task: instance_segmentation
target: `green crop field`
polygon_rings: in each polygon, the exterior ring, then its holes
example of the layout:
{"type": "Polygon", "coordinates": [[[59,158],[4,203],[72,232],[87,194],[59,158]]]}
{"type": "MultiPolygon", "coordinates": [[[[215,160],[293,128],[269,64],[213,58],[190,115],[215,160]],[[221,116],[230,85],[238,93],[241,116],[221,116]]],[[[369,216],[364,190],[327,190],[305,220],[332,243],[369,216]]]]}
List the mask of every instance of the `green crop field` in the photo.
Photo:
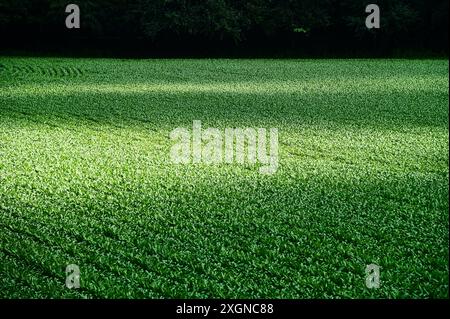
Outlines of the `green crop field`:
{"type": "Polygon", "coordinates": [[[449,259],[449,81],[447,60],[137,60],[0,57],[0,298],[194,298],[213,297],[240,298],[448,298],[449,259]],[[279,133],[279,167],[273,175],[262,174],[251,163],[175,164],[170,160],[171,131],[181,126],[192,130],[193,120],[200,120],[204,128],[277,128],[279,133]],[[80,289],[66,288],[66,268],[70,263],[80,266],[80,289]],[[380,288],[366,288],[366,265],[380,266],[380,288]]]}

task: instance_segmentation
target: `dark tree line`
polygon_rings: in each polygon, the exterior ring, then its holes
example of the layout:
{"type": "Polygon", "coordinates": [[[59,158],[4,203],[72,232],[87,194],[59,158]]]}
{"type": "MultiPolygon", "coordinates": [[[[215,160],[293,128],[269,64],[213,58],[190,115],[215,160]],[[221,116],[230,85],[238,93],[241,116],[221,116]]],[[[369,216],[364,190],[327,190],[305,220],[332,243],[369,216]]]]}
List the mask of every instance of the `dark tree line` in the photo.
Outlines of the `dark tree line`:
{"type": "Polygon", "coordinates": [[[286,0],[91,0],[0,0],[0,34],[2,38],[0,48],[37,48],[62,47],[74,49],[78,47],[98,49],[138,51],[143,53],[164,52],[242,53],[247,52],[265,54],[322,55],[347,54],[393,54],[400,52],[423,54],[448,54],[448,0],[286,0]],[[81,29],[69,29],[65,28],[65,6],[72,2],[79,5],[81,12],[81,29]],[[370,3],[376,3],[381,9],[381,28],[368,30],[365,25],[365,7],[370,3]]]}

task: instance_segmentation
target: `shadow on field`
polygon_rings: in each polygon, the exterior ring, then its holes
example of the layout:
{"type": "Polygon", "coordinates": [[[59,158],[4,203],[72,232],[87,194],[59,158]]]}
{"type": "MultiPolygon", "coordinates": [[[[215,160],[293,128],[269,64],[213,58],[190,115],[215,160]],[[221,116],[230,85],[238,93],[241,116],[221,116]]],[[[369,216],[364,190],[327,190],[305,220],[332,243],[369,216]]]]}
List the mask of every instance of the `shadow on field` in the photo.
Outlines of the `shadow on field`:
{"type": "Polygon", "coordinates": [[[434,127],[444,129],[448,127],[448,94],[439,91],[423,92],[408,92],[388,94],[381,93],[354,93],[349,95],[345,93],[275,93],[267,94],[259,92],[248,93],[174,92],[118,92],[114,94],[101,92],[76,92],[76,86],[73,91],[61,95],[33,93],[33,88],[25,92],[4,90],[0,97],[0,121],[16,119],[52,123],[59,126],[64,126],[64,121],[77,122],[84,125],[109,125],[123,127],[141,125],[155,130],[191,126],[193,120],[200,120],[211,127],[277,127],[295,129],[303,125],[369,127],[399,130],[406,128],[434,127]]]}

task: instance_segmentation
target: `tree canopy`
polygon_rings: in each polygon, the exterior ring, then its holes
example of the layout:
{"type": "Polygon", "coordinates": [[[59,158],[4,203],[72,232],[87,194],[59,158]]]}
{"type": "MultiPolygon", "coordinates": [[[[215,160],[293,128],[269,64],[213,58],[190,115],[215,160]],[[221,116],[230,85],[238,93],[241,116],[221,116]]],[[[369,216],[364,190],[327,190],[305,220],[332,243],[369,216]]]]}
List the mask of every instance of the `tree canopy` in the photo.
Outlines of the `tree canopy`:
{"type": "Polygon", "coordinates": [[[10,42],[45,41],[59,42],[63,39],[82,39],[94,41],[103,40],[117,40],[143,44],[147,47],[202,46],[222,46],[230,48],[276,49],[308,52],[341,50],[350,52],[359,51],[413,50],[424,49],[434,52],[448,52],[448,0],[376,0],[381,12],[381,29],[367,29],[365,25],[367,0],[247,0],[90,0],[79,0],[75,2],[81,9],[81,29],[68,31],[64,24],[66,15],[65,8],[71,2],[59,0],[0,0],[0,29],[5,47],[10,42]]]}

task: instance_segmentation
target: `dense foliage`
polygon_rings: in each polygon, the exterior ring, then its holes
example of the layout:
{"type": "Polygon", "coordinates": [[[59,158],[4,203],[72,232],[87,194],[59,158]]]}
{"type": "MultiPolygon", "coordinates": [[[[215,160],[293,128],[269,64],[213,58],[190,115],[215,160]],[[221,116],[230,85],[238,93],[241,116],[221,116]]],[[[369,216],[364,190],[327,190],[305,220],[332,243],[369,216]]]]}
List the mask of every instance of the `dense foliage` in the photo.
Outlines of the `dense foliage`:
{"type": "Polygon", "coordinates": [[[339,297],[448,298],[449,218],[448,60],[303,60],[171,59],[149,60],[44,58],[0,58],[0,297],[14,298],[57,297],[136,297],[324,298],[339,297]],[[196,118],[206,127],[275,127],[279,129],[279,168],[273,176],[260,175],[256,166],[237,164],[197,164],[179,165],[170,163],[170,132],[177,127],[190,128],[196,118]],[[81,290],[64,288],[66,265],[76,263],[81,270],[81,290]],[[365,266],[373,262],[381,267],[381,288],[366,289],[365,266]]]}
{"type": "Polygon", "coordinates": [[[64,10],[69,1],[25,0],[20,2],[13,0],[0,0],[0,30],[5,46],[9,37],[9,43],[22,44],[32,41],[50,40],[59,43],[65,38],[90,40],[97,44],[119,40],[137,43],[141,46],[177,48],[181,50],[194,46],[205,48],[218,45],[227,48],[269,48],[273,46],[281,50],[293,50],[297,52],[375,52],[392,52],[396,50],[424,50],[437,53],[448,52],[448,0],[429,1],[421,0],[375,0],[381,10],[381,29],[369,31],[365,26],[365,5],[375,1],[352,0],[325,0],[321,1],[307,0],[285,0],[281,1],[267,0],[130,0],[83,0],[75,1],[80,7],[82,14],[82,29],[69,32],[64,25],[66,14],[64,10]]]}

